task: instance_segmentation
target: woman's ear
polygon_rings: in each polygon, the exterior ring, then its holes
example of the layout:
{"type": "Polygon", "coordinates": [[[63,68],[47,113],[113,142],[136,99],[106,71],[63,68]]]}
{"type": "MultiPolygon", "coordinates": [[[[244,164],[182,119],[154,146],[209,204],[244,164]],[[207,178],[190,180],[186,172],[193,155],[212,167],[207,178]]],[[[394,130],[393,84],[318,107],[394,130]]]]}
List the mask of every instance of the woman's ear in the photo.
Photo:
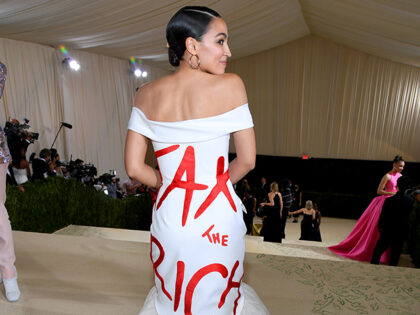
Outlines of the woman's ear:
{"type": "Polygon", "coordinates": [[[191,37],[188,37],[186,40],[185,45],[186,43],[186,50],[192,55],[197,55],[198,53],[198,41],[195,39],[191,37]]]}

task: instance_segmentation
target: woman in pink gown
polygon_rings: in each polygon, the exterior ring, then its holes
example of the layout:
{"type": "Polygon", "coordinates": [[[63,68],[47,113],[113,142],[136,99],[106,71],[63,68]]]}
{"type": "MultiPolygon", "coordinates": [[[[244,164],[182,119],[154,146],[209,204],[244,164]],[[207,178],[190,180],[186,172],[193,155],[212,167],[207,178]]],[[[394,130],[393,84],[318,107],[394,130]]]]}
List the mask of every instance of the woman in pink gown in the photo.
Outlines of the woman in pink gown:
{"type": "MultiPolygon", "coordinates": [[[[391,196],[395,195],[397,179],[401,176],[401,171],[403,170],[405,163],[401,156],[396,156],[393,161],[393,169],[384,175],[379,185],[377,192],[379,196],[375,197],[359,219],[351,232],[346,239],[337,245],[329,247],[330,250],[340,256],[356,260],[369,262],[371,260],[374,248],[379,238],[378,222],[385,199],[391,196]]],[[[385,263],[389,261],[389,251],[386,251],[381,257],[381,262],[385,263]]]]}

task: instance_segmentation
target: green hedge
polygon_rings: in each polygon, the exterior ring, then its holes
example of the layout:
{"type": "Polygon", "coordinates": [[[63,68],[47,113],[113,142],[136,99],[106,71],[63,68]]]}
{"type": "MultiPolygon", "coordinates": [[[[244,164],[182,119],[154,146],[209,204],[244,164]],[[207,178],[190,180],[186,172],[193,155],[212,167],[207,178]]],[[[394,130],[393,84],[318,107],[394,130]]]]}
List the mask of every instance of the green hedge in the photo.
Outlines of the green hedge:
{"type": "Polygon", "coordinates": [[[130,197],[124,200],[113,199],[107,196],[102,192],[98,192],[93,188],[71,179],[67,180],[55,177],[24,184],[24,193],[17,187],[7,185],[7,197],[6,204],[13,230],[51,233],[71,224],[104,227],[145,230],[149,230],[151,217],[152,201],[149,195],[145,194],[139,197],[130,197]]]}

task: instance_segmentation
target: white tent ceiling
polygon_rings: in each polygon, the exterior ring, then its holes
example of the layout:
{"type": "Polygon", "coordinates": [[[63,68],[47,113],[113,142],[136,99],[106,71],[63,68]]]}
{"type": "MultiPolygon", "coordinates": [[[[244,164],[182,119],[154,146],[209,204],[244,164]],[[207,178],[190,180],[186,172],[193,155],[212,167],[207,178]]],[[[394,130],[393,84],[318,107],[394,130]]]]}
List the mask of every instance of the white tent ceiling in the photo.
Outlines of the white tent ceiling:
{"type": "Polygon", "coordinates": [[[132,56],[143,59],[147,63],[168,67],[166,49],[165,28],[168,21],[176,10],[186,5],[206,5],[218,11],[226,20],[229,28],[229,42],[234,58],[248,56],[294,40],[310,34],[316,35],[361,51],[392,60],[420,67],[420,0],[234,0],[214,1],[124,0],[0,0],[0,37],[39,43],[57,47],[62,43],[69,49],[77,49],[127,59],[132,56]]]}

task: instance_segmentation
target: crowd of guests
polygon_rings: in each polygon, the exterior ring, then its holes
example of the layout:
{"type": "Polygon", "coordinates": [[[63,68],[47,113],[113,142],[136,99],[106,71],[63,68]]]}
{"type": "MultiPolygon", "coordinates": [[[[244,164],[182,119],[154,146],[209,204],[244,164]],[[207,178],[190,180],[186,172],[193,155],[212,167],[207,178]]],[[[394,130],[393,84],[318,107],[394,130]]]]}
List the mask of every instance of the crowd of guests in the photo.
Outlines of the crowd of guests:
{"type": "Polygon", "coordinates": [[[293,218],[292,222],[297,223],[301,214],[304,216],[301,222],[301,235],[300,240],[318,241],[322,241],[319,227],[321,223],[321,214],[316,204],[308,200],[303,208],[303,194],[298,184],[294,184],[288,179],[286,179],[268,184],[266,178],[262,177],[260,187],[251,187],[247,179],[243,179],[236,187],[237,194],[242,200],[246,210],[244,214],[244,219],[247,230],[247,234],[252,234],[252,227],[255,214],[256,215],[263,218],[263,225],[259,235],[264,236],[264,241],[277,242],[281,243],[285,236],[285,229],[288,218],[293,218]]]}
{"type": "Polygon", "coordinates": [[[53,176],[61,177],[66,179],[73,178],[93,187],[98,191],[102,191],[110,197],[116,199],[123,199],[129,196],[136,196],[144,194],[149,194],[154,202],[157,196],[157,190],[146,186],[133,179],[128,179],[121,184],[119,179],[114,174],[106,173],[98,177],[96,175],[96,169],[93,165],[85,164],[83,160],[79,159],[69,163],[60,159],[60,155],[55,148],[50,149],[44,148],[39,153],[39,157],[33,157],[28,161],[26,158],[26,151],[23,147],[18,154],[13,154],[11,163],[8,168],[7,175],[7,182],[12,185],[18,186],[24,192],[24,184],[29,181],[40,180],[53,176]]]}
{"type": "MultiPolygon", "coordinates": [[[[409,177],[400,175],[405,163],[398,155],[393,162],[393,170],[385,175],[378,189],[379,196],[372,202],[383,201],[379,206],[369,206],[347,238],[337,246],[328,247],[341,256],[362,261],[370,261],[373,265],[381,262],[396,266],[409,230],[408,219],[415,200],[420,203],[420,185],[414,186],[409,177]],[[376,233],[377,237],[366,238],[367,230],[371,234],[376,233]],[[357,252],[359,256],[354,257],[347,255],[347,251],[351,253],[357,252]],[[336,248],[342,246],[342,252],[337,252],[336,248]],[[361,223],[366,224],[361,228],[361,223]]],[[[320,230],[321,214],[316,203],[307,199],[303,206],[303,195],[298,184],[294,184],[287,179],[269,184],[263,176],[260,187],[251,187],[246,178],[236,186],[236,192],[242,198],[246,211],[244,218],[248,234],[253,234],[254,215],[262,217],[263,223],[260,233],[265,241],[281,243],[285,236],[285,226],[288,218],[293,218],[293,222],[297,222],[302,214],[300,240],[322,242],[320,230]]]]}

